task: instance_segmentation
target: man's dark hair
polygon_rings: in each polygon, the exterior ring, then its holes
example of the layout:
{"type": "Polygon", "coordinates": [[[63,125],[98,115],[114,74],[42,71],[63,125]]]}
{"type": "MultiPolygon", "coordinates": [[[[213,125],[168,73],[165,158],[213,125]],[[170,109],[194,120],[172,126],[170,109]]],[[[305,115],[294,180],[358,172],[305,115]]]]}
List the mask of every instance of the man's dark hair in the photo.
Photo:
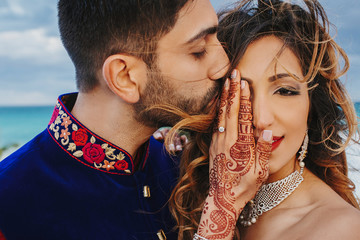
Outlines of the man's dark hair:
{"type": "Polygon", "coordinates": [[[85,92],[94,88],[98,83],[98,73],[107,57],[117,53],[123,53],[132,55],[141,58],[147,65],[151,67],[156,55],[155,53],[158,40],[172,29],[176,22],[178,13],[189,0],[59,0],[58,5],[58,23],[62,41],[75,66],[76,72],[77,86],[81,92],[85,92]]]}

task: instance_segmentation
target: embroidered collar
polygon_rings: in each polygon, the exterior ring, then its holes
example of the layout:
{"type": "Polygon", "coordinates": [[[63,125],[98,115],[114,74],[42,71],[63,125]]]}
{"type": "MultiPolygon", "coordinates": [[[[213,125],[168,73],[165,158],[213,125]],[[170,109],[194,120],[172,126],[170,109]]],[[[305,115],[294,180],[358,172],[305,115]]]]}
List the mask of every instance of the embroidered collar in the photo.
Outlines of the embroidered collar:
{"type": "Polygon", "coordinates": [[[113,144],[103,139],[88,129],[77,120],[71,113],[65,105],[68,105],[69,109],[71,109],[75,101],[77,93],[73,94],[65,95],[60,96],[54,110],[50,121],[48,125],[48,131],[57,144],[73,158],[85,165],[103,172],[121,175],[131,175],[134,171],[134,162],[131,155],[129,153],[113,144]],[[68,102],[73,102],[70,107],[68,102]]]}

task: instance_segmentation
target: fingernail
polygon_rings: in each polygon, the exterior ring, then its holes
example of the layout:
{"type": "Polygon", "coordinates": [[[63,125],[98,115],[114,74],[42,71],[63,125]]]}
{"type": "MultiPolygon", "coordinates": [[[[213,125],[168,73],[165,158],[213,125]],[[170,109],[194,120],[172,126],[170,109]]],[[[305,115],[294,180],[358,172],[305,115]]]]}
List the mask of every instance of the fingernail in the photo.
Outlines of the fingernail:
{"type": "Polygon", "coordinates": [[[245,81],[243,80],[241,80],[241,89],[244,89],[246,85],[245,81]]]}
{"type": "Polygon", "coordinates": [[[271,141],[272,135],[272,130],[264,130],[263,132],[263,136],[262,136],[264,140],[268,142],[271,141]]]}
{"type": "Polygon", "coordinates": [[[182,151],[182,146],[181,145],[177,145],[176,147],[176,151],[182,151]]]}
{"type": "Polygon", "coordinates": [[[224,86],[226,89],[229,85],[229,81],[228,77],[225,81],[224,86]]]}
{"type": "Polygon", "coordinates": [[[162,138],[162,134],[158,132],[154,133],[154,138],[157,139],[161,139],[162,138]]]}
{"type": "Polygon", "coordinates": [[[231,74],[231,79],[235,79],[237,76],[237,71],[238,70],[234,69],[231,74]]]}
{"type": "Polygon", "coordinates": [[[175,151],[175,147],[174,144],[169,144],[169,150],[171,151],[175,151]]]}

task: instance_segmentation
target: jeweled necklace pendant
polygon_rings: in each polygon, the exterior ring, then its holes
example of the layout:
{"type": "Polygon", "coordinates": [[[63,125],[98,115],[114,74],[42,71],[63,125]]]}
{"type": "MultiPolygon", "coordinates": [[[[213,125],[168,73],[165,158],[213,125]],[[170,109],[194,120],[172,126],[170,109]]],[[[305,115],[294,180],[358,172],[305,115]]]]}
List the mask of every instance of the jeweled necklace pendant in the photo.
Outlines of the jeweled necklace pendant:
{"type": "Polygon", "coordinates": [[[250,226],[256,222],[259,216],[268,211],[272,209],[278,205],[290,195],[299,185],[303,181],[302,172],[303,174],[304,165],[301,161],[300,168],[300,172],[296,170],[285,178],[275,182],[263,185],[256,194],[255,198],[246,205],[240,216],[240,224],[243,226],[250,226]]]}

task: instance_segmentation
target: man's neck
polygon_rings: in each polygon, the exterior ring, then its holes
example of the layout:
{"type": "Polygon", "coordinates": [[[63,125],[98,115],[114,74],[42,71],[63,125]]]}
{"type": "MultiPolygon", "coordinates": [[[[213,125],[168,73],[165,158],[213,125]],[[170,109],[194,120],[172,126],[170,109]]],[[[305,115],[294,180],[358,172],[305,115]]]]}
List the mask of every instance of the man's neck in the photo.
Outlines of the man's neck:
{"type": "Polygon", "coordinates": [[[124,103],[116,97],[110,91],[106,93],[101,90],[97,89],[89,93],[80,93],[72,110],[72,114],[83,124],[89,129],[101,137],[120,147],[130,153],[134,157],[141,145],[145,143],[150,137],[154,131],[154,129],[145,126],[134,120],[133,115],[133,111],[131,105],[124,103]]]}

